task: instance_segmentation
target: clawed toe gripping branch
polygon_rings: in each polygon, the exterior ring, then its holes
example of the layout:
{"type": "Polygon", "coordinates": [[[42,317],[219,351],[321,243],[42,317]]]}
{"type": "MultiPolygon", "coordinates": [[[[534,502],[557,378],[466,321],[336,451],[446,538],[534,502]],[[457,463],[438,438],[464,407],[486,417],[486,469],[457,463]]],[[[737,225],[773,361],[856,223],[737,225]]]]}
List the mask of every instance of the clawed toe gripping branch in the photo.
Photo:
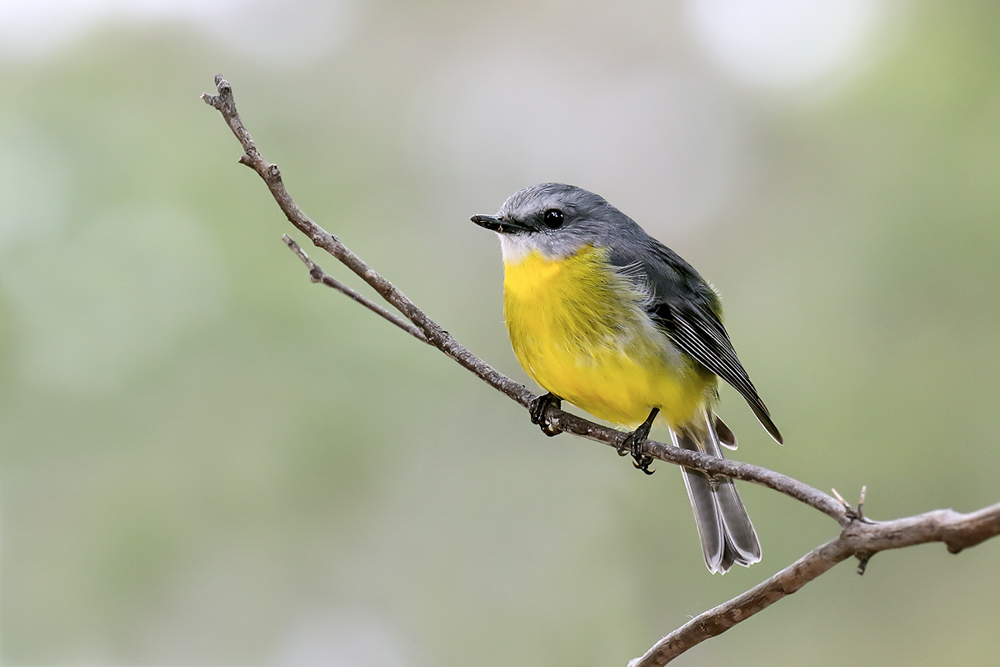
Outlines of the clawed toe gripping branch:
{"type": "Polygon", "coordinates": [[[646,470],[653,459],[764,486],[813,507],[837,521],[841,529],[839,535],[746,592],[694,618],[653,645],[644,655],[629,662],[629,667],[661,666],[698,644],[721,633],[794,592],[845,559],[858,557],[862,573],[869,559],[877,552],[931,542],[943,542],[953,554],[1000,534],[1000,502],[967,515],[944,509],[890,521],[876,522],[865,519],[861,512],[864,495],[855,510],[844,502],[792,478],[758,466],[718,458],[645,439],[649,431],[626,434],[562,411],[559,397],[549,394],[539,398],[468,351],[395,287],[348,249],[340,240],[310,219],[296,204],[284,186],[278,167],[263,158],[238,114],[229,82],[216,76],[217,95],[204,94],[201,99],[219,111],[245,151],[238,161],[254,170],[265,183],[287,220],[314,243],[343,264],[373,289],[397,314],[378,304],[327,274],[288,236],[283,237],[287,245],[306,265],[311,280],[339,291],[421,341],[436,348],[494,388],[530,411],[531,419],[548,435],[571,433],[633,454],[638,468],[646,470]]]}
{"type": "Polygon", "coordinates": [[[659,408],[653,408],[645,421],[633,431],[622,438],[620,444],[616,446],[619,456],[632,455],[634,467],[638,469],[647,475],[652,475],[655,471],[649,469],[649,465],[654,461],[653,457],[642,452],[642,448],[647,439],[653,423],[659,412],[659,408]]]}
{"type": "Polygon", "coordinates": [[[548,411],[551,406],[557,411],[561,411],[561,398],[550,392],[537,397],[531,401],[528,407],[530,419],[532,424],[539,425],[542,432],[546,435],[550,437],[557,435],[562,432],[555,418],[551,420],[548,415],[548,411]]]}

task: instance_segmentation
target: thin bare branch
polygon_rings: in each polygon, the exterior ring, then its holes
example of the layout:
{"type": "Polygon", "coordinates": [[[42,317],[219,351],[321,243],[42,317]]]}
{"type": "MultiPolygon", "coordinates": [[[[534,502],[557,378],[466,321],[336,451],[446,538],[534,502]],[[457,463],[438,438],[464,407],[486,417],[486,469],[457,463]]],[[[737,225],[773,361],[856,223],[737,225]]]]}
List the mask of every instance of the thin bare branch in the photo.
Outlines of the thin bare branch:
{"type": "Polygon", "coordinates": [[[815,549],[767,580],[725,603],[703,613],[660,640],[642,656],[630,662],[628,667],[661,667],[696,645],[722,633],[781,599],[792,594],[839,563],[853,556],[866,561],[878,552],[932,542],[944,542],[951,553],[956,553],[1000,534],[1000,502],[973,513],[963,514],[947,509],[885,522],[854,522],[835,539],[815,549]]]}
{"type": "MultiPolygon", "coordinates": [[[[812,551],[766,581],[726,603],[704,613],[662,639],[643,656],[632,661],[630,667],[663,665],[700,642],[719,634],[795,591],[847,558],[858,557],[860,573],[870,558],[880,551],[936,541],[944,542],[953,554],[1000,534],[1000,503],[970,514],[941,510],[888,522],[870,522],[860,514],[865,490],[855,511],[838,495],[836,499],[795,479],[758,466],[718,458],[653,441],[646,441],[642,453],[670,463],[765,486],[807,504],[835,519],[843,529],[839,537],[812,551]]],[[[305,215],[286,191],[277,166],[264,160],[238,115],[230,85],[220,76],[216,77],[218,95],[202,95],[205,102],[219,110],[245,151],[239,162],[254,169],[267,185],[286,218],[315,244],[342,262],[407,319],[400,318],[325,273],[295,242],[285,235],[285,241],[306,265],[312,280],[338,290],[419,339],[442,351],[474,374],[527,409],[536,397],[526,388],[503,375],[463,347],[392,284],[368,266],[336,238],[305,215]]],[[[626,434],[550,406],[544,414],[552,431],[570,433],[617,448],[626,434]]]]}
{"type": "Polygon", "coordinates": [[[265,183],[288,220],[317,246],[325,250],[345,265],[373,288],[381,296],[422,331],[428,342],[506,395],[527,408],[534,396],[530,391],[497,371],[463,347],[424,313],[398,289],[375,271],[331,234],[311,220],[298,206],[288,193],[283,183],[277,165],[264,160],[239,116],[233,97],[231,86],[218,74],[215,79],[218,95],[203,94],[202,99],[221,113],[245,150],[239,162],[254,169],[265,183]]]}

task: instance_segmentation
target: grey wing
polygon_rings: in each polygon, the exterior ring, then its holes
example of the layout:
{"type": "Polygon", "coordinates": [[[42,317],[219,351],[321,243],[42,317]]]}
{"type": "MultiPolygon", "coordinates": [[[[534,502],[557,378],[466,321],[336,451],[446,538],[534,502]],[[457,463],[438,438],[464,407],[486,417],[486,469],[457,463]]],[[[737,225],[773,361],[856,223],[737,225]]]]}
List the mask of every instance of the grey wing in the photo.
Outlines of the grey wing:
{"type": "Polygon", "coordinates": [[[782,436],[773,422],[768,410],[739,360],[720,321],[713,311],[700,307],[695,304],[663,302],[652,306],[649,311],[651,316],[679,348],[707,369],[731,385],[743,396],[762,425],[778,443],[783,442],[782,436]]]}
{"type": "Polygon", "coordinates": [[[745,399],[762,425],[777,442],[782,443],[783,439],[771,418],[768,410],[739,360],[726,331],[717,313],[719,306],[717,295],[692,267],[675,253],[650,237],[640,255],[651,296],[647,310],[654,321],[684,353],[735,388],[745,399]]]}

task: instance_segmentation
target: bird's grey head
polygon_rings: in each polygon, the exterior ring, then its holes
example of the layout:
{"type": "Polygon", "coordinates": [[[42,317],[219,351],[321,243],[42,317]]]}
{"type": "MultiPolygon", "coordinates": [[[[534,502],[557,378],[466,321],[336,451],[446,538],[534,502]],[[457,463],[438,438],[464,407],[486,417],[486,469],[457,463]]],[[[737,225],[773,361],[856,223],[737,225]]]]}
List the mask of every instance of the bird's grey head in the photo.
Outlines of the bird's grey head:
{"type": "Polygon", "coordinates": [[[610,247],[639,237],[644,234],[638,225],[598,195],[574,186],[556,183],[542,183],[519,191],[506,200],[495,216],[483,215],[473,216],[472,221],[485,228],[497,232],[500,237],[505,261],[517,261],[535,250],[548,258],[567,257],[589,243],[601,247],[610,247]]]}

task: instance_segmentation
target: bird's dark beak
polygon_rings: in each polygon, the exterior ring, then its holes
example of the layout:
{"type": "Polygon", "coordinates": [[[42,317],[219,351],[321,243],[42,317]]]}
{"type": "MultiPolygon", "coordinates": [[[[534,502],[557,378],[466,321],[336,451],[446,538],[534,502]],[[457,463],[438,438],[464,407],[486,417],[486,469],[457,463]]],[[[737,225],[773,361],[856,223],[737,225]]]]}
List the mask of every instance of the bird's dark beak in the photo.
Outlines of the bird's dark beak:
{"type": "Polygon", "coordinates": [[[504,234],[510,234],[525,231],[525,227],[507,220],[503,220],[494,216],[486,215],[476,215],[471,217],[471,221],[480,226],[489,230],[504,234]]]}
{"type": "Polygon", "coordinates": [[[490,230],[500,232],[502,224],[500,220],[494,216],[484,215],[474,215],[471,219],[472,222],[482,227],[490,230]]]}

